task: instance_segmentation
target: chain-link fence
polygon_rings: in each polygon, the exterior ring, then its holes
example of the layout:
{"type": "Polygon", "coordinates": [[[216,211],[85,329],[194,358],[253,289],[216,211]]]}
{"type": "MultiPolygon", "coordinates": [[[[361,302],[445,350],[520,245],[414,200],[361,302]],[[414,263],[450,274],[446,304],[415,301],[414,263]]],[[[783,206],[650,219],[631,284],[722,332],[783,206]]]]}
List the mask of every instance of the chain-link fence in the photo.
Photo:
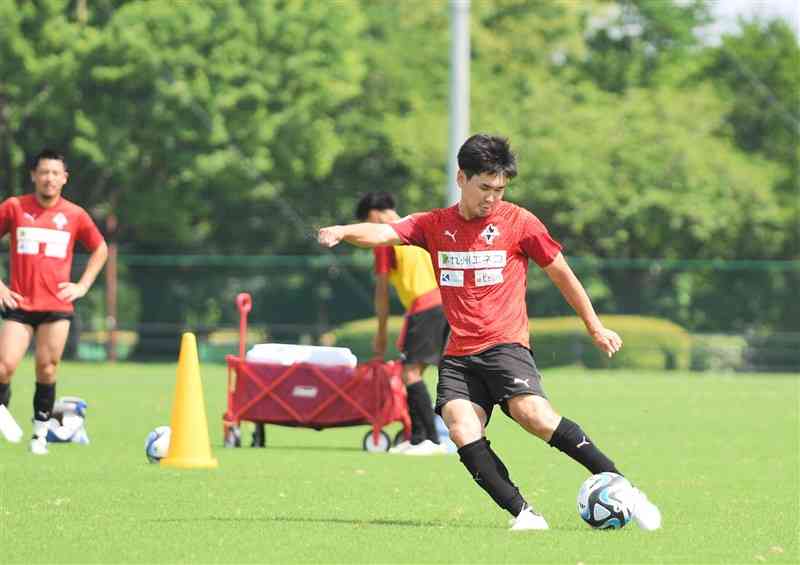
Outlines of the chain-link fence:
{"type": "MultiPolygon", "coordinates": [[[[373,317],[372,255],[370,251],[357,251],[353,254],[306,256],[120,256],[116,289],[116,355],[123,359],[175,359],[181,330],[192,330],[199,336],[201,354],[205,360],[216,361],[236,350],[238,315],[233,301],[240,291],[252,294],[254,306],[250,318],[253,340],[315,344],[325,332],[351,320],[373,317]]],[[[570,258],[570,263],[587,289],[599,314],[637,315],[667,319],[686,329],[693,337],[692,367],[696,369],[765,370],[800,371],[800,307],[795,297],[800,284],[800,261],[672,261],[570,258]]],[[[71,354],[84,359],[106,359],[111,322],[107,308],[107,281],[102,279],[79,305],[71,354]]],[[[536,267],[529,269],[527,300],[531,318],[573,315],[570,308],[546,276],[536,267]]],[[[393,313],[403,313],[400,303],[392,300],[393,313]]],[[[83,268],[78,258],[75,269],[83,268]]]]}

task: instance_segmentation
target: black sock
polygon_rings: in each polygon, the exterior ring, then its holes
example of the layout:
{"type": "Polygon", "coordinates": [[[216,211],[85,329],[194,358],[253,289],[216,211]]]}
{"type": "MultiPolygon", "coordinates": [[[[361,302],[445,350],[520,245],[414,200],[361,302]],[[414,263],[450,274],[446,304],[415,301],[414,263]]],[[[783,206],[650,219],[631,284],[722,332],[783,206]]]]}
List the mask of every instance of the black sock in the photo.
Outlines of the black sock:
{"type": "Polygon", "coordinates": [[[0,405],[8,407],[10,402],[11,392],[10,383],[0,383],[0,405]]]}
{"type": "Polygon", "coordinates": [[[419,381],[406,387],[410,414],[412,421],[412,443],[418,443],[427,439],[435,443],[439,444],[438,433],[435,425],[433,409],[431,399],[424,381],[419,381]],[[418,437],[418,441],[414,440],[418,437]]]}
{"type": "Polygon", "coordinates": [[[413,445],[421,443],[425,438],[425,431],[418,413],[417,403],[415,400],[415,389],[406,385],[408,411],[411,422],[411,436],[409,440],[413,445]]]}
{"type": "Polygon", "coordinates": [[[516,486],[511,482],[507,468],[490,447],[490,443],[484,437],[458,449],[460,459],[478,485],[485,490],[500,507],[508,511],[515,518],[527,504],[516,486]]]}
{"type": "Polygon", "coordinates": [[[40,421],[48,421],[52,415],[55,399],[55,383],[48,384],[36,382],[36,386],[33,399],[34,419],[40,421]]]}
{"type": "Polygon", "coordinates": [[[549,444],[558,449],[585,467],[593,474],[604,472],[611,472],[620,474],[613,462],[598,449],[585,434],[579,425],[563,416],[561,421],[551,437],[549,444]]]}

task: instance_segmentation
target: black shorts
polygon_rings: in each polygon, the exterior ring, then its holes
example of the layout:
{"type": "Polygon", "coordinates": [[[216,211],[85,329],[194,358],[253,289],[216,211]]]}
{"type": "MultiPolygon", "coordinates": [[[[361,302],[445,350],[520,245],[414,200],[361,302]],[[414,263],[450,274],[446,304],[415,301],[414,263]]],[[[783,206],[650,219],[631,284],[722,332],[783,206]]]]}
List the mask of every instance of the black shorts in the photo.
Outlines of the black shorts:
{"type": "Polygon", "coordinates": [[[441,409],[447,402],[457,399],[466,399],[482,407],[486,414],[488,424],[494,405],[499,404],[504,412],[509,415],[507,404],[508,399],[521,395],[531,394],[546,398],[541,383],[541,376],[536,367],[531,351],[520,344],[500,344],[478,354],[465,356],[445,356],[439,366],[439,376],[437,388],[436,413],[441,415],[441,409]]]}
{"type": "Polygon", "coordinates": [[[406,316],[404,330],[400,338],[401,344],[399,348],[403,356],[403,363],[419,363],[429,365],[438,365],[441,359],[449,333],[449,326],[441,306],[437,306],[406,316]]]}
{"type": "Polygon", "coordinates": [[[75,314],[68,312],[44,311],[27,311],[19,309],[11,309],[9,310],[0,310],[0,315],[3,319],[10,320],[29,325],[36,329],[40,324],[53,322],[61,320],[72,320],[75,314]]]}

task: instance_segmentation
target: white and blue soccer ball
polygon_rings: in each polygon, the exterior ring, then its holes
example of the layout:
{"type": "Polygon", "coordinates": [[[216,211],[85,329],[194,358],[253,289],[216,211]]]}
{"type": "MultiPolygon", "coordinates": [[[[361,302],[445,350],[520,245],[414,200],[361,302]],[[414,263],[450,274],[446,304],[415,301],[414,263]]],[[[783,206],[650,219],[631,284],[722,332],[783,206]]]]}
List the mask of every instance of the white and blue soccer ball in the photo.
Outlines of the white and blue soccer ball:
{"type": "Polygon", "coordinates": [[[590,476],[582,485],[577,496],[577,509],[582,519],[593,528],[600,529],[618,529],[623,527],[631,521],[632,514],[633,488],[629,481],[617,473],[606,472],[590,476]]]}
{"type": "Polygon", "coordinates": [[[147,459],[150,463],[157,463],[163,458],[167,456],[169,448],[171,435],[171,428],[168,426],[159,426],[149,433],[145,442],[145,451],[147,459]]]}

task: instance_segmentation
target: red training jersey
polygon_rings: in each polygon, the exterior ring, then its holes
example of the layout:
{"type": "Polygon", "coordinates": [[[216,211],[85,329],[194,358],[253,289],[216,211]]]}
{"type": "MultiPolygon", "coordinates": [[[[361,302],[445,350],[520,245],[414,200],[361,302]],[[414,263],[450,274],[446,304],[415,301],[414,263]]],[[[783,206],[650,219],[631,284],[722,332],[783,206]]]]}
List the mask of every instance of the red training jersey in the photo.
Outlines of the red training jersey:
{"type": "Polygon", "coordinates": [[[488,217],[465,220],[458,211],[458,205],[411,215],[391,224],[403,242],[426,248],[431,257],[442,296],[444,310],[451,329],[450,339],[445,354],[459,356],[475,354],[502,343],[517,343],[530,348],[527,310],[525,301],[528,259],[533,259],[541,268],[549,265],[561,251],[561,245],[551,237],[543,223],[528,210],[507,202],[501,202],[488,217]]]}
{"type": "Polygon", "coordinates": [[[23,296],[18,308],[28,311],[74,312],[74,304],[57,299],[59,283],[70,282],[71,269],[75,242],[79,241],[91,252],[103,243],[104,238],[86,211],[79,206],[61,197],[55,205],[49,208],[42,208],[33,194],[18,197],[11,197],[0,203],[0,237],[10,232],[10,281],[9,288],[23,296]]]}

